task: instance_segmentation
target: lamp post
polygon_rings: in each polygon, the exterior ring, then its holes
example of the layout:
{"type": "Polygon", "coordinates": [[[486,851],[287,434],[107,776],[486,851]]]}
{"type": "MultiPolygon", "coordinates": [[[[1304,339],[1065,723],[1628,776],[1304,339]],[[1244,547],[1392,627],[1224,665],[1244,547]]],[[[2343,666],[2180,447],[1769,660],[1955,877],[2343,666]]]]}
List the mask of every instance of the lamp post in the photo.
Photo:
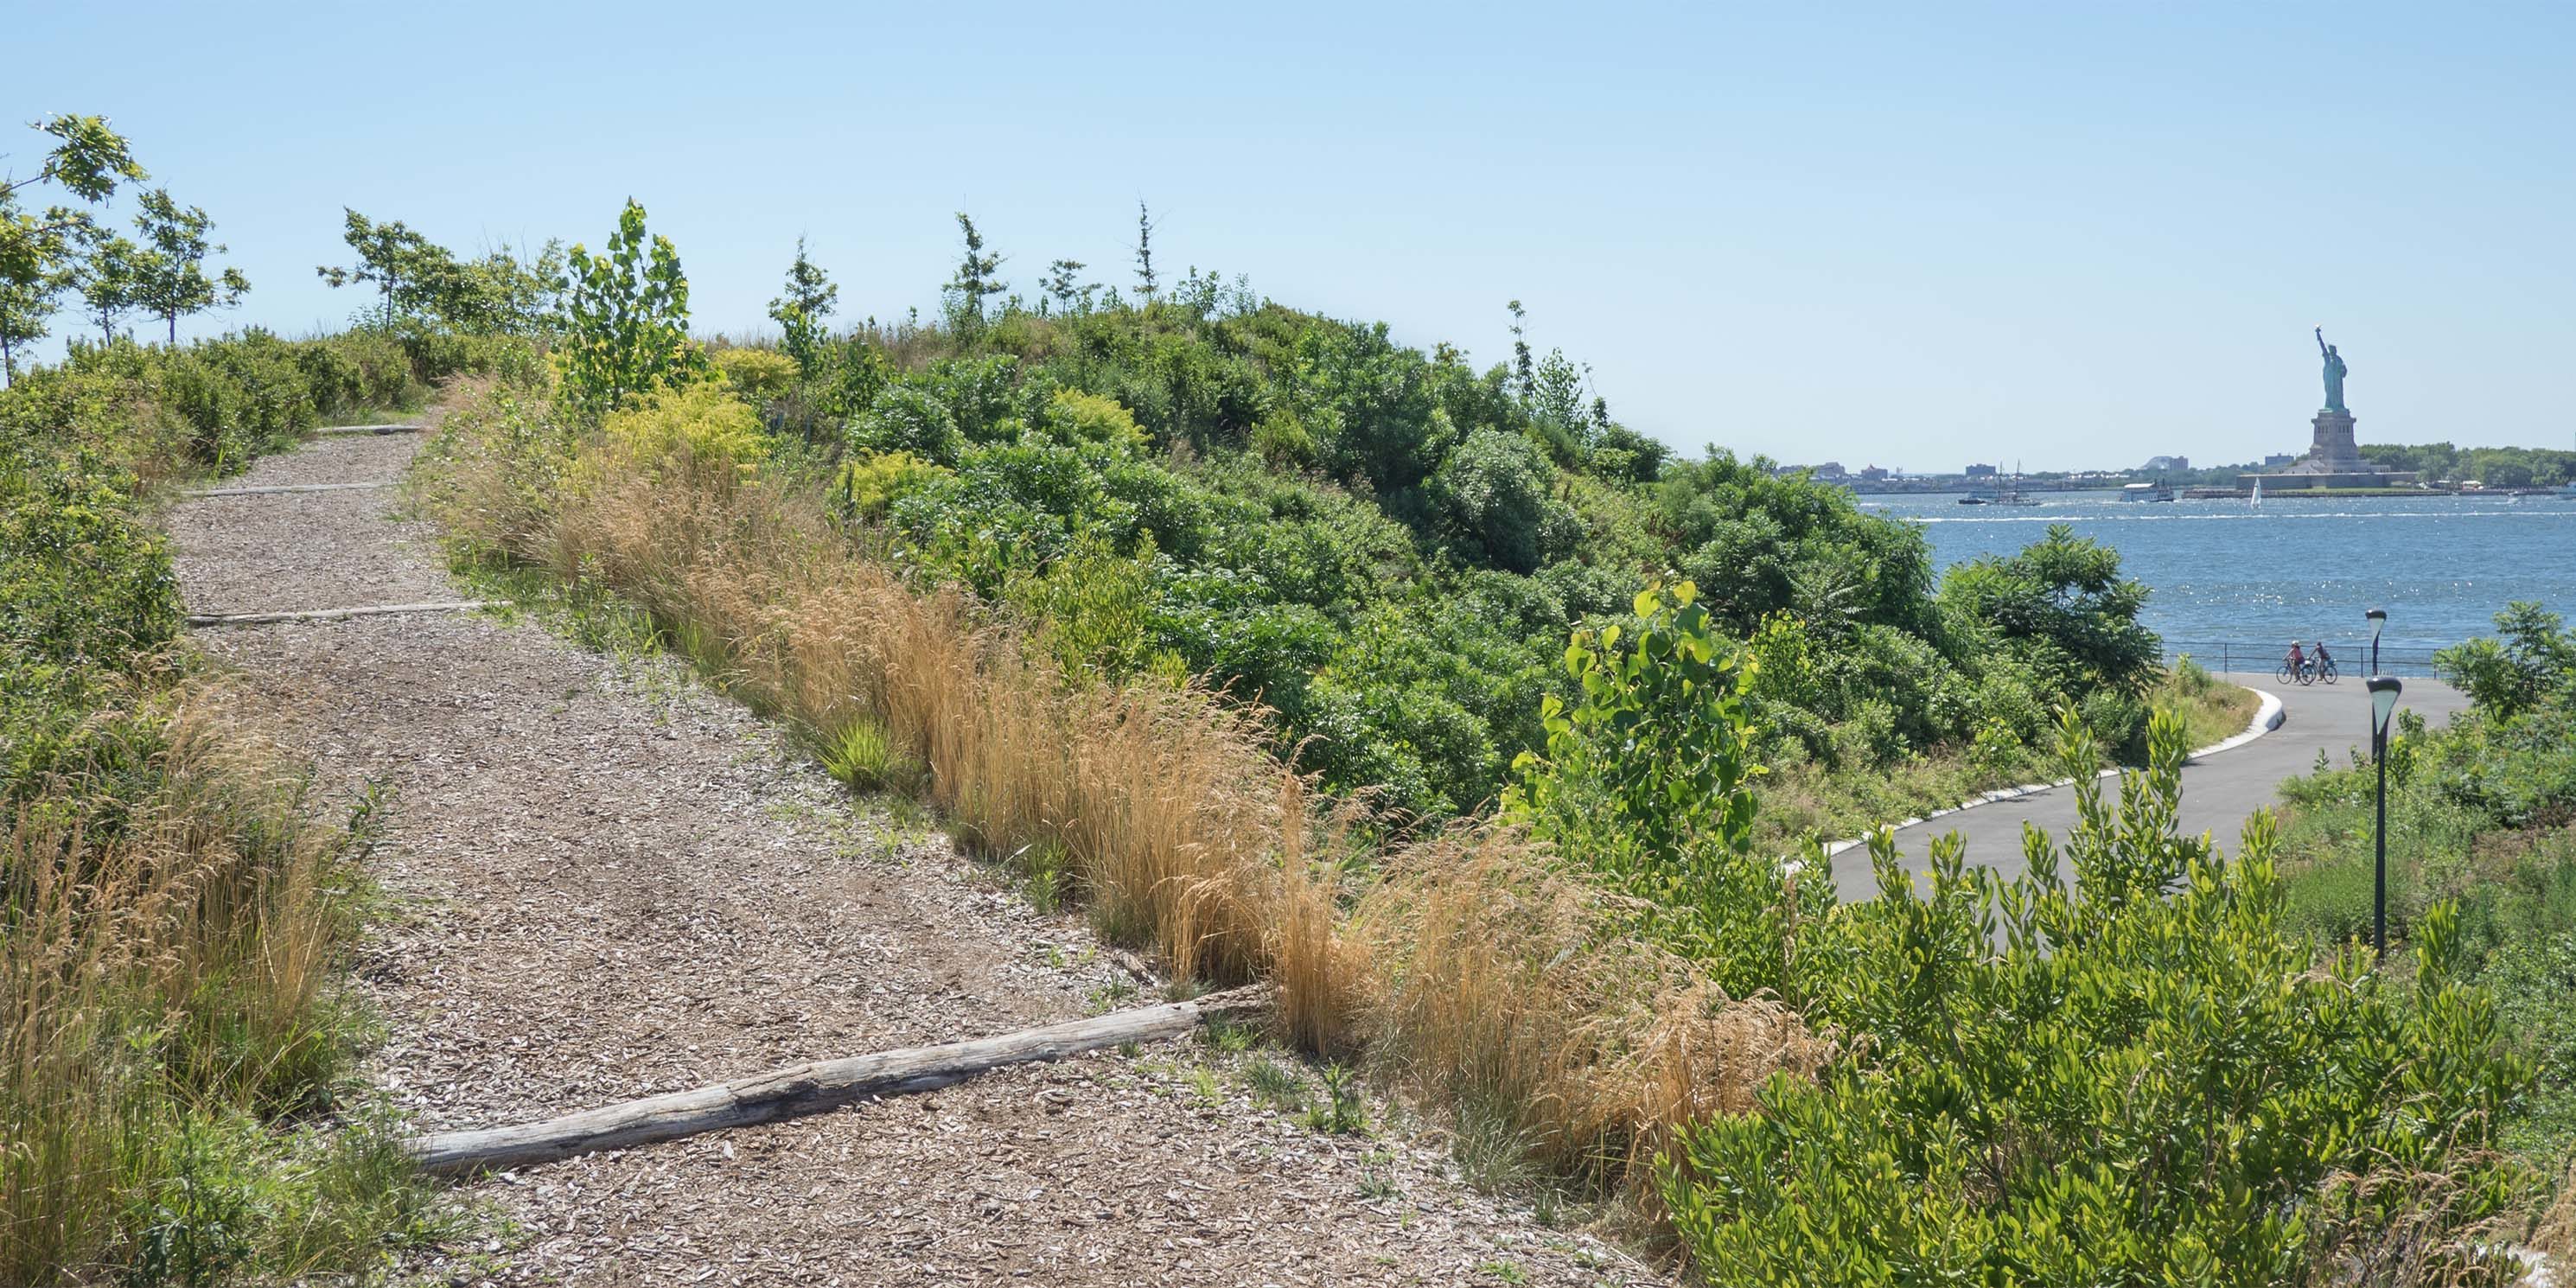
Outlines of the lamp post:
{"type": "Polygon", "coordinates": [[[2365,616],[2371,627],[2371,661],[2370,670],[2373,675],[2379,674],[2379,640],[2385,625],[2387,615],[2384,609],[2373,608],[2366,610],[2365,616]]]}
{"type": "Polygon", "coordinates": [[[2374,676],[2365,681],[2370,700],[2373,757],[2377,772],[2375,846],[2374,944],[2376,957],[2385,958],[2386,853],[2386,775],[2385,754],[2389,722],[2402,690],[2402,682],[2392,677],[2374,676]]]}

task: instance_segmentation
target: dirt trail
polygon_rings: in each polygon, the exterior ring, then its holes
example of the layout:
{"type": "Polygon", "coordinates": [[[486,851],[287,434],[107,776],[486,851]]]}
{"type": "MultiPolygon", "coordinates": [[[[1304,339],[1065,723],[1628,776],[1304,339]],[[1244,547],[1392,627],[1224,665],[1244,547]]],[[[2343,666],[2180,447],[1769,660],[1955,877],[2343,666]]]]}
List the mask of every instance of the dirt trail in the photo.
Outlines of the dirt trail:
{"type": "MultiPolygon", "coordinates": [[[[1134,987],[1073,918],[1038,916],[939,836],[847,795],[770,728],[663,660],[621,661],[486,615],[445,614],[215,629],[198,638],[272,703],[336,801],[375,781],[390,791],[373,871],[401,908],[367,943],[361,973],[390,1030],[369,1071],[427,1129],[498,1124],[712,1081],[784,1062],[1006,1031],[1099,1010],[1134,987]]],[[[474,1184],[518,1229],[506,1246],[422,1269],[452,1282],[953,1284],[1654,1283],[1627,1258],[1466,1190],[1442,1150],[1396,1132],[1333,1138],[1252,1100],[1240,1071],[1255,1055],[1220,1055],[1199,1040],[1007,1072],[936,1093],[488,1178],[474,1184]]],[[[313,609],[471,597],[447,578],[430,528],[395,518],[400,492],[382,489],[196,498],[171,514],[185,599],[195,613],[313,609]]],[[[334,437],[255,467],[238,486],[376,481],[400,476],[419,437],[334,437]]]]}

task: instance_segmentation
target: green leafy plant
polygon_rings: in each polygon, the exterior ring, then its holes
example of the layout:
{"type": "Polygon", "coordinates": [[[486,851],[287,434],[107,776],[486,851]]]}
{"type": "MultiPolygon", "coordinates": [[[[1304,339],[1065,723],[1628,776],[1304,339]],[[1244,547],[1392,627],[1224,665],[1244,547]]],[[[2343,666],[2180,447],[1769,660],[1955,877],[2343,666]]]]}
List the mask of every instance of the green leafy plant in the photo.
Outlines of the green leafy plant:
{"type": "Polygon", "coordinates": [[[593,415],[604,413],[660,388],[687,384],[706,374],[707,358],[687,334],[688,284],[675,247],[665,236],[648,236],[645,209],[630,198],[603,254],[594,256],[578,242],[570,250],[569,332],[566,338],[563,394],[574,406],[593,415]]]}
{"type": "Polygon", "coordinates": [[[1308,1106],[1304,1118],[1306,1126],[1316,1132],[1333,1135],[1357,1135],[1368,1131],[1365,1094],[1354,1070],[1337,1063],[1327,1065],[1322,1073],[1324,1100],[1308,1106]]]}
{"type": "MultiPolygon", "coordinates": [[[[2428,916],[2409,987],[2394,985],[2351,948],[2318,959],[2284,924],[2269,816],[2257,815],[2234,862],[2174,830],[2185,741],[2180,718],[2165,712],[2151,725],[2151,767],[2124,780],[2116,813],[2090,774],[2078,777],[2080,821],[2062,856],[2034,832],[2025,848],[2031,871],[2010,884],[1966,863],[1955,836],[1935,846],[1929,891],[1919,891],[1884,833],[1871,846],[1882,895],[1815,925],[1808,951],[1823,960],[1813,1011],[1852,1034],[1850,1050],[1819,1082],[1776,1077],[1755,1109],[1688,1128],[1665,1164],[1663,1194],[1691,1256],[1714,1282],[1898,1284],[2019,1277],[2038,1282],[2293,1282],[2314,1265],[2406,1265],[2408,1274],[2501,1275],[2507,1267],[2486,1248],[2530,1176],[2490,1146],[2530,1067],[2501,1049],[2492,1000],[2457,980],[2453,913],[2428,916]]],[[[2088,763],[2090,736],[2070,717],[2061,750],[2068,766],[2088,763]]]]}
{"type": "Polygon", "coordinates": [[[788,269],[782,293],[770,301],[767,314],[780,325],[784,334],[782,349],[802,368],[813,369],[825,361],[824,342],[827,336],[827,319],[837,306],[838,286],[830,282],[824,270],[808,258],[804,237],[799,236],[794,260],[788,269]]]}
{"type": "Polygon", "coordinates": [[[133,271],[132,302],[144,313],[164,319],[169,343],[176,345],[178,318],[209,310],[234,307],[250,287],[239,269],[227,267],[210,276],[205,265],[210,256],[228,252],[226,247],[210,242],[211,221],[201,207],[181,207],[164,188],[143,193],[135,226],[145,237],[133,271]]]}

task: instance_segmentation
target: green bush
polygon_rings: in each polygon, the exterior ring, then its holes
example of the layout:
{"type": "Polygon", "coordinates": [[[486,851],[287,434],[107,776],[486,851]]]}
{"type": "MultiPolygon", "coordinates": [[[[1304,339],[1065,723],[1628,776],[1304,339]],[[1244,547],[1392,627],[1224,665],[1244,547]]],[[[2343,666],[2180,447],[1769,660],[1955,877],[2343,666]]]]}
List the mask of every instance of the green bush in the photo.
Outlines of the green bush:
{"type": "MultiPolygon", "coordinates": [[[[2153,721],[2150,768],[2126,782],[2115,813],[2088,772],[2078,775],[2081,822],[2065,848],[2076,878],[2063,880],[2057,848],[2034,836],[2029,874],[2010,884],[1966,863],[1955,836],[1935,846],[1929,890],[1919,891],[1883,834],[1871,845],[1882,896],[1814,921],[1798,960],[1812,982],[1809,1014],[1849,1033],[1847,1053],[1819,1082],[1775,1076],[1756,1109],[1688,1128],[1663,1168],[1663,1192],[1685,1246],[1710,1282],[1806,1284],[2295,1282],[2321,1266],[2401,1260],[2409,1274],[2504,1280],[2509,1268],[2487,1248],[2534,1178],[2490,1148],[2531,1067],[2503,1050],[2495,1003],[2459,978],[2455,912],[2427,912],[2410,987],[2370,970],[2366,955],[2346,950],[2319,962],[2285,922],[2269,821],[2258,817],[2234,862],[2173,831],[2185,741],[2181,720],[2162,712],[2153,721]]],[[[2090,738],[2071,720],[2063,755],[2069,772],[2091,764],[2090,738]]]]}

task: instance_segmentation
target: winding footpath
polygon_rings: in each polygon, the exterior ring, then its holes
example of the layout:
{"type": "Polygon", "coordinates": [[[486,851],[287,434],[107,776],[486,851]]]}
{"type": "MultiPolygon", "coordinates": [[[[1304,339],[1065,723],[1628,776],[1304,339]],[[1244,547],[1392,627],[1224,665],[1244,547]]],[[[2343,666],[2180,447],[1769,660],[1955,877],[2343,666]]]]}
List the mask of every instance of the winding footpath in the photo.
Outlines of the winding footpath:
{"type": "MultiPolygon", "coordinates": [[[[400,518],[399,480],[421,437],[353,434],[322,438],[172,512],[183,592],[192,615],[291,615],[201,630],[198,641],[273,709],[289,746],[315,759],[319,806],[339,810],[375,790],[381,834],[368,866],[396,909],[361,948],[362,987],[388,1029],[366,1072],[422,1131],[496,1126],[718,1081],[794,1061],[999,1034],[1132,1003],[1140,988],[1072,915],[1042,916],[916,818],[846,793],[786,739],[664,658],[621,659],[585,649],[540,627],[457,606],[474,597],[447,576],[434,529],[400,518]]],[[[504,1236],[414,1268],[440,1282],[883,1284],[1632,1284],[1662,1282],[1627,1256],[1466,1188],[1441,1143],[1373,1104],[1373,1135],[1328,1137],[1253,1099],[1243,1073],[1261,1053],[1222,1052],[1196,1037],[999,1072],[934,1092],[488,1176],[467,1187],[508,1219],[504,1236]]]]}
{"type": "MultiPolygon", "coordinates": [[[[2223,852],[2234,853],[2243,824],[2255,813],[2275,805],[2279,783],[2312,771],[2320,751],[2341,765],[2353,749],[2368,749],[2369,700],[2359,675],[2348,675],[2336,684],[2302,687],[2280,683],[2271,676],[2236,673],[2220,677],[2279,699],[2284,717],[2279,727],[2242,745],[2193,759],[2183,770],[2179,829],[2187,835],[2207,831],[2223,852]]],[[[1952,830],[1964,837],[1967,862],[1992,868],[2008,880],[2028,870],[2022,849],[2024,824],[2040,827],[2062,843],[2077,821],[2076,793],[2067,786],[1978,806],[1897,830],[1898,851],[1910,872],[1928,873],[1930,843],[1952,830]]],[[[2400,705],[2438,727],[2469,705],[2464,695],[2436,679],[2406,679],[2400,705]]],[[[1877,884],[1865,850],[1854,848],[1834,857],[1833,874],[1839,894],[1846,900],[1875,897],[1877,884]]],[[[2116,804],[2120,791],[2115,782],[2105,782],[2105,799],[2116,804]]]]}

